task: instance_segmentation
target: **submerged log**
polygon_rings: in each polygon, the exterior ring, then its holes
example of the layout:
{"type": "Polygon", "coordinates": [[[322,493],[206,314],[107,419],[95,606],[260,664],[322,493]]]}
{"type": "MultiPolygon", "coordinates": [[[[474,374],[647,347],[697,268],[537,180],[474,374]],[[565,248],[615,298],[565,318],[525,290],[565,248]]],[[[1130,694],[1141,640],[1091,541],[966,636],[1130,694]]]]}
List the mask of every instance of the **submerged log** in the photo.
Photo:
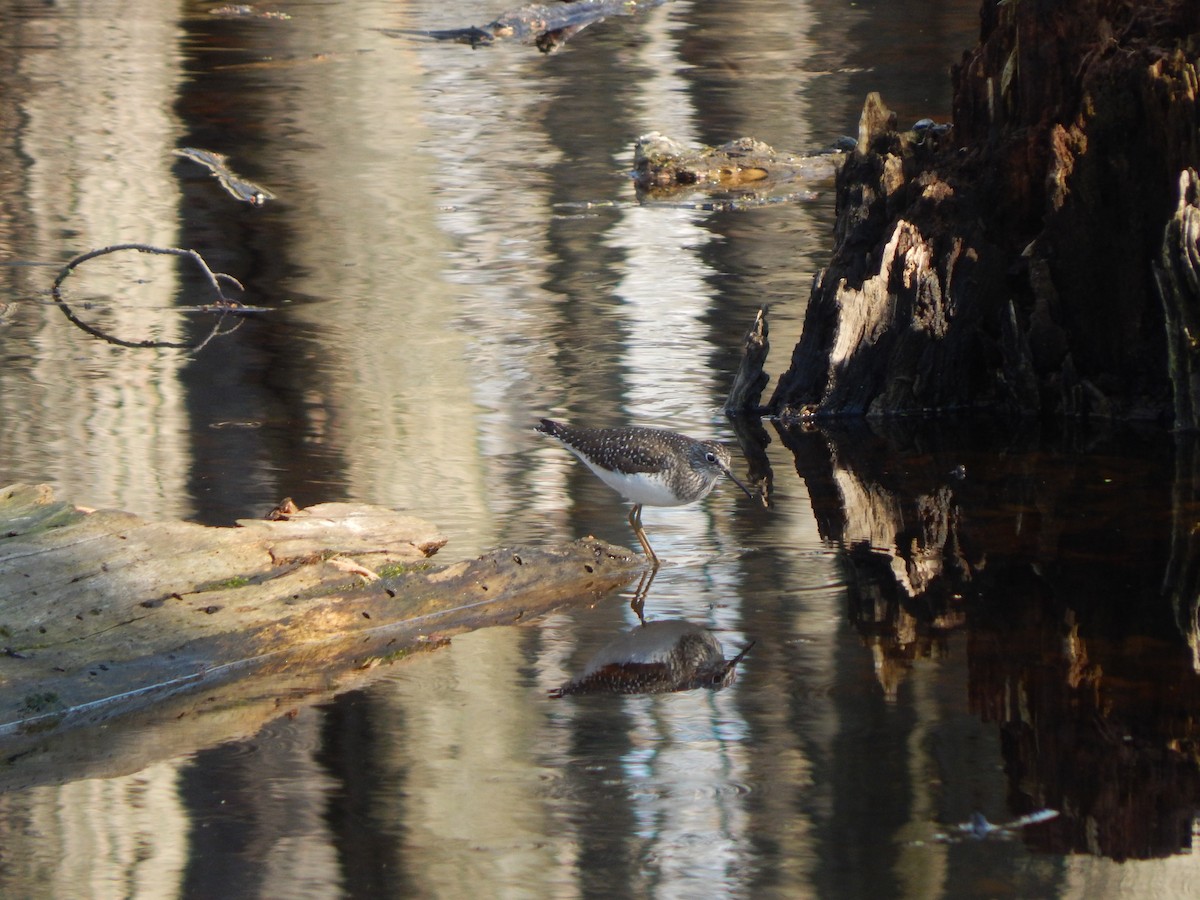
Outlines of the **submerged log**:
{"type": "Polygon", "coordinates": [[[660,200],[678,198],[683,195],[699,191],[708,194],[720,193],[744,200],[784,199],[810,195],[814,183],[826,183],[832,180],[845,155],[840,149],[808,154],[781,154],[763,142],[745,136],[716,147],[705,146],[690,148],[658,132],[652,132],[637,138],[634,150],[634,181],[640,197],[660,200]]]}
{"type": "Polygon", "coordinates": [[[838,178],[835,253],[812,289],[801,339],[769,405],[779,415],[885,415],[977,407],[1004,408],[1022,413],[1123,418],[1170,418],[1172,409],[1165,323],[1150,264],[1159,255],[1164,227],[1174,210],[1179,173],[1200,158],[1200,107],[1197,103],[1200,6],[1188,0],[1154,3],[1125,0],[1034,1],[983,5],[981,42],[955,69],[953,135],[895,131],[878,97],[868,98],[857,147],[838,178]]]}
{"type": "Polygon", "coordinates": [[[230,167],[226,155],[200,148],[185,147],[174,150],[174,154],[194,162],[206,168],[226,192],[236,200],[248,203],[253,206],[262,206],[269,200],[275,199],[275,195],[265,188],[239,176],[230,167]]]}
{"type": "Polygon", "coordinates": [[[554,52],[582,30],[609,17],[631,15],[660,6],[668,0],[570,0],[565,2],[546,5],[532,4],[505,12],[485,25],[440,30],[378,29],[382,33],[391,37],[418,36],[440,41],[467,44],[474,48],[490,46],[499,40],[533,44],[544,53],[554,52]]]}
{"type": "MultiPolygon", "coordinates": [[[[631,552],[592,540],[549,549],[499,549],[473,560],[435,567],[426,559],[446,541],[429,523],[376,506],[331,503],[300,511],[283,521],[243,521],[237,528],[213,528],[182,522],[151,522],[121,511],[85,512],[54,498],[47,486],[0,488],[0,757],[55,759],[48,746],[79,727],[136,715],[140,728],[169,723],[194,711],[240,706],[258,697],[263,714],[278,713],[274,694],[260,695],[263,677],[330,686],[342,676],[382,660],[398,658],[465,630],[531,618],[566,603],[590,600],[627,582],[643,565],[631,552]]],[[[27,777],[10,766],[5,775],[11,780],[27,777]]],[[[85,751],[87,740],[71,745],[85,751]]]]}

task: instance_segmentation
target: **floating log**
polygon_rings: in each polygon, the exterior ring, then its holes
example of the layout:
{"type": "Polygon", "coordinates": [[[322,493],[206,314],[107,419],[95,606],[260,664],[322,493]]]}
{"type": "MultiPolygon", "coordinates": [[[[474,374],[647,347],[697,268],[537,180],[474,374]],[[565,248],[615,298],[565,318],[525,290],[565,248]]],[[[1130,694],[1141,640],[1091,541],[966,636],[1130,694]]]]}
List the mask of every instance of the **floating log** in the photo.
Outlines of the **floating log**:
{"type": "Polygon", "coordinates": [[[417,36],[445,42],[469,44],[473,48],[490,46],[499,40],[532,44],[544,53],[554,52],[582,30],[609,17],[632,15],[661,5],[668,0],[572,0],[548,5],[534,4],[507,11],[485,25],[433,30],[401,29],[377,29],[389,37],[417,36]]]}
{"type": "Polygon", "coordinates": [[[846,154],[839,150],[794,155],[778,153],[768,145],[751,137],[743,137],[715,147],[705,146],[690,148],[658,132],[652,132],[637,138],[634,150],[634,181],[640,196],[659,200],[675,198],[690,192],[727,192],[743,200],[787,199],[811,195],[814,183],[831,183],[846,154]]]}
{"type": "Polygon", "coordinates": [[[476,559],[435,567],[428,559],[446,539],[425,521],[381,507],[341,503],[316,505],[279,521],[241,521],[237,527],[215,528],[177,521],[153,522],[120,510],[84,511],[55,498],[48,486],[15,485],[0,490],[0,756],[11,761],[3,777],[26,784],[48,777],[15,765],[24,758],[92,769],[91,739],[72,739],[66,763],[50,750],[65,734],[134,715],[140,729],[163,726],[190,713],[252,705],[262,717],[279,714],[277,686],[262,694],[262,678],[309,690],[326,689],[356,671],[444,641],[451,633],[526,620],[569,602],[591,601],[626,582],[644,566],[630,551],[590,539],[552,548],[497,549],[476,559]]]}
{"type": "Polygon", "coordinates": [[[237,200],[255,206],[262,206],[268,200],[275,199],[275,195],[265,188],[239,176],[228,165],[228,156],[201,148],[185,147],[173,150],[174,154],[190,160],[208,169],[227,193],[237,200]]]}

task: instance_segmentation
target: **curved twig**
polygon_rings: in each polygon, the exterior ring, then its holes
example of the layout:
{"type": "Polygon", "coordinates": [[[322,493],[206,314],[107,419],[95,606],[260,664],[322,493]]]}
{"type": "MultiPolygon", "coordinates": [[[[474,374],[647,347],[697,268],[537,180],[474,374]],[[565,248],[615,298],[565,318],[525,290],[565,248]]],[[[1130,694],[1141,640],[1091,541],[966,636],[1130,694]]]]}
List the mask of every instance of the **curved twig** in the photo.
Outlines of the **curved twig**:
{"type": "Polygon", "coordinates": [[[75,257],[63,266],[53,284],[51,291],[56,303],[70,322],[82,330],[111,344],[129,348],[159,348],[200,350],[215,338],[229,334],[241,326],[244,320],[240,320],[229,329],[222,331],[221,326],[229,313],[245,309],[242,305],[225,296],[220,285],[227,283],[243,291],[243,286],[236,278],[224,273],[214,273],[199,253],[191,249],[165,248],[137,243],[126,243],[92,250],[75,257]],[[191,260],[201,271],[218,298],[209,308],[213,311],[219,311],[220,315],[207,336],[197,344],[153,340],[129,341],[110,334],[80,319],[61,295],[61,285],[82,263],[100,256],[128,250],[151,254],[176,256],[191,260]]]}

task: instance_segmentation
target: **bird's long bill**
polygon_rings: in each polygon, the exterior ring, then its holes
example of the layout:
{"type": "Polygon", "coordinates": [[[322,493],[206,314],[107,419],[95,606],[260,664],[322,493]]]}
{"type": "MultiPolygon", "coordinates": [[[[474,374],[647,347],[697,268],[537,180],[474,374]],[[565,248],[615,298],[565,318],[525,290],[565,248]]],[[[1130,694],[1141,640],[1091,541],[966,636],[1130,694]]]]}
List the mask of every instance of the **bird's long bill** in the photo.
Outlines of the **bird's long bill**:
{"type": "Polygon", "coordinates": [[[721,671],[721,676],[719,682],[721,686],[728,686],[736,680],[736,667],[742,660],[756,643],[753,639],[733,659],[726,661],[721,671]]]}
{"type": "Polygon", "coordinates": [[[748,497],[755,500],[755,494],[728,469],[724,469],[724,474],[728,476],[735,484],[745,492],[748,497]]]}

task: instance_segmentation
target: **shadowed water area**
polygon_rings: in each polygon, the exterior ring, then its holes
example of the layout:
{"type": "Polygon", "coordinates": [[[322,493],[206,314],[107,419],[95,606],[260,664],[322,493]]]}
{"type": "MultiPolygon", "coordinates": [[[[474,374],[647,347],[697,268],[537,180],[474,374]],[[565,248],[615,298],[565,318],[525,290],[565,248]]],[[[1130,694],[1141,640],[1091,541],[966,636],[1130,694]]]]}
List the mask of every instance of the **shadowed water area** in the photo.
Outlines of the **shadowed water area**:
{"type": "MultiPolygon", "coordinates": [[[[720,411],[757,309],[771,305],[771,373],[786,368],[813,276],[830,256],[832,185],[818,181],[760,202],[731,192],[639,198],[631,177],[634,140],[655,130],[691,146],[752,136],[785,153],[816,152],[855,132],[865,92],[879,89],[902,123],[950,116],[949,67],[976,38],[978,3],[665,2],[579,30],[551,54],[508,39],[477,47],[406,33],[486,26],[511,6],[370,0],[261,4],[244,15],[215,3],[17,2],[0,8],[0,484],[46,481],[75,503],[219,525],[264,514],[287,495],[302,505],[346,499],[400,507],[435,522],[450,539],[438,559],[464,559],[505,544],[545,544],[589,534],[637,548],[624,501],[535,425],[542,416],[596,426],[651,425],[731,442],[735,471],[770,487],[765,507],[726,482],[700,504],[643,510],[644,530],[664,564],[654,578],[520,626],[488,628],[363,674],[351,692],[323,693],[321,677],[262,685],[260,703],[183,717],[169,728],[114,724],[0,763],[0,895],[18,897],[1185,897],[1195,887],[1200,693],[1197,604],[1200,461],[1194,442],[1152,427],[1044,426],[979,419],[790,429],[729,422],[720,411]],[[198,351],[117,348],[75,328],[46,294],[60,267],[78,253],[126,241],[192,249],[246,287],[236,298],[263,310],[198,351]],[[640,632],[635,599],[654,630],[640,632]]],[[[171,257],[121,253],[88,262],[65,285],[78,316],[130,341],[200,342],[213,327],[204,280],[171,257]]]]}

